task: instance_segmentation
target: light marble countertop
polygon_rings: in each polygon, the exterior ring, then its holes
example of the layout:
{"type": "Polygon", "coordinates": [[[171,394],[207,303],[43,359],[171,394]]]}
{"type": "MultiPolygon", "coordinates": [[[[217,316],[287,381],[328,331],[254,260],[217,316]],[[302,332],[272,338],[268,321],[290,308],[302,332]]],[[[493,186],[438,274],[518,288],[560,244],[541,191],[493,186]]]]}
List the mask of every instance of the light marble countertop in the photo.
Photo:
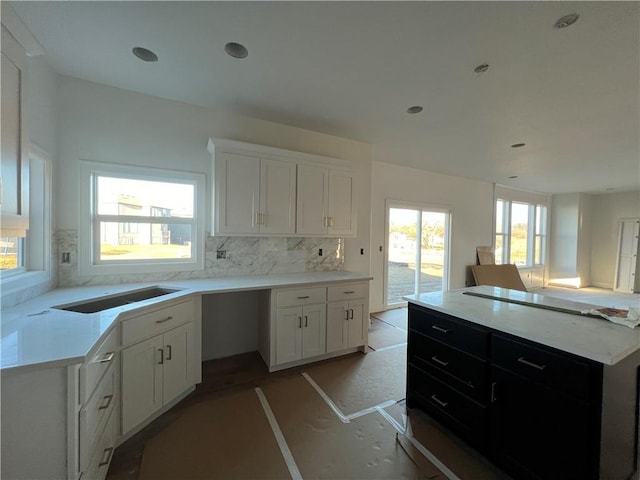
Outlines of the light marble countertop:
{"type": "Polygon", "coordinates": [[[194,295],[293,287],[303,287],[307,285],[339,283],[370,280],[371,276],[334,271],[218,278],[212,279],[169,281],[153,283],[79,287],[56,289],[14,307],[2,311],[0,325],[0,367],[2,374],[22,372],[29,369],[71,365],[84,362],[91,352],[116,324],[129,312],[194,295]],[[158,297],[90,314],[62,310],[52,307],[69,305],[92,299],[96,299],[155,286],[178,289],[179,291],[158,297]]]}
{"type": "Polygon", "coordinates": [[[548,297],[537,294],[487,286],[480,286],[447,292],[438,292],[404,297],[410,302],[484,326],[602,363],[606,365],[613,365],[634,352],[640,349],[640,328],[633,329],[612,323],[604,319],[556,312],[538,308],[468,295],[463,292],[474,292],[482,294],[509,298],[515,300],[581,311],[603,306],[597,306],[548,297]]]}

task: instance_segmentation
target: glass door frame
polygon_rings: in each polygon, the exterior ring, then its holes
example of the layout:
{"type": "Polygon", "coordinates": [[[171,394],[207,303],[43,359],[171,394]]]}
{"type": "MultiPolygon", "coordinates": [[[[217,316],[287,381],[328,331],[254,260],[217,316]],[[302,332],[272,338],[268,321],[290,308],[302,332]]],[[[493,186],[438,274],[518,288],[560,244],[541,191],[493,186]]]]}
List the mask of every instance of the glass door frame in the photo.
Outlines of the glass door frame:
{"type": "MultiPolygon", "coordinates": [[[[453,212],[451,208],[446,206],[399,200],[385,199],[385,222],[383,280],[383,301],[385,310],[407,306],[407,301],[403,302],[388,304],[389,270],[389,245],[390,208],[407,209],[420,211],[422,219],[422,212],[428,212],[441,213],[445,214],[445,228],[443,270],[442,287],[442,291],[449,291],[449,277],[451,242],[451,229],[453,212]]],[[[421,238],[422,221],[417,226],[416,238],[421,238]]],[[[416,277],[420,274],[420,270],[416,267],[416,277]]],[[[414,286],[414,294],[415,292],[415,286],[420,282],[416,279],[414,286]]]]}

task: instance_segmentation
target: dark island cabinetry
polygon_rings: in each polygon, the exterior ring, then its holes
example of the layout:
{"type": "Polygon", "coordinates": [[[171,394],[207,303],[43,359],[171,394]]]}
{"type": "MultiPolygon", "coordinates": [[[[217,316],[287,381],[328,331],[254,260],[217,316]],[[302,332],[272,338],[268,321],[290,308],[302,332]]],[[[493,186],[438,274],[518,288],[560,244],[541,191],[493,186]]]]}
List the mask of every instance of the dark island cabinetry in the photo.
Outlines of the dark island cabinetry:
{"type": "Polygon", "coordinates": [[[633,477],[637,464],[638,355],[633,355],[613,366],[609,366],[514,336],[414,304],[410,302],[407,383],[407,404],[409,408],[420,408],[465,440],[516,479],[609,480],[626,480],[633,477]]]}

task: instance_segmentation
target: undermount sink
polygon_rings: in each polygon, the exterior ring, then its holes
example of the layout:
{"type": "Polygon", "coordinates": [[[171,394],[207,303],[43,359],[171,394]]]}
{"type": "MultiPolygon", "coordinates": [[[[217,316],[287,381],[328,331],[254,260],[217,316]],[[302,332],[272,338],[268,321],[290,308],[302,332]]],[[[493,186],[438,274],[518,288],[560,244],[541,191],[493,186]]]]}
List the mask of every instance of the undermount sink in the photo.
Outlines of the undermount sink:
{"type": "Polygon", "coordinates": [[[94,313],[109,309],[142,301],[180,291],[180,289],[175,289],[159,287],[151,287],[145,289],[130,291],[100,298],[95,298],[72,304],[55,306],[52,308],[83,313],[94,313]]]}

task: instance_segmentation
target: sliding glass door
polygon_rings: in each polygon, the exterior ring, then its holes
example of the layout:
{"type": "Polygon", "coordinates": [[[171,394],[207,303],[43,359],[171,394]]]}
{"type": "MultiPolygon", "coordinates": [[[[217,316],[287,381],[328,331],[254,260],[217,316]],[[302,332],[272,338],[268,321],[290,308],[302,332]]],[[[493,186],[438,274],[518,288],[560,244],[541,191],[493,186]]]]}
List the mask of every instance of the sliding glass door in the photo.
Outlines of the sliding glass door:
{"type": "Polygon", "coordinates": [[[448,251],[450,215],[448,211],[406,204],[389,203],[387,210],[388,238],[387,243],[386,282],[386,307],[399,306],[406,303],[402,296],[444,290],[448,288],[447,274],[449,259],[448,251]]]}

